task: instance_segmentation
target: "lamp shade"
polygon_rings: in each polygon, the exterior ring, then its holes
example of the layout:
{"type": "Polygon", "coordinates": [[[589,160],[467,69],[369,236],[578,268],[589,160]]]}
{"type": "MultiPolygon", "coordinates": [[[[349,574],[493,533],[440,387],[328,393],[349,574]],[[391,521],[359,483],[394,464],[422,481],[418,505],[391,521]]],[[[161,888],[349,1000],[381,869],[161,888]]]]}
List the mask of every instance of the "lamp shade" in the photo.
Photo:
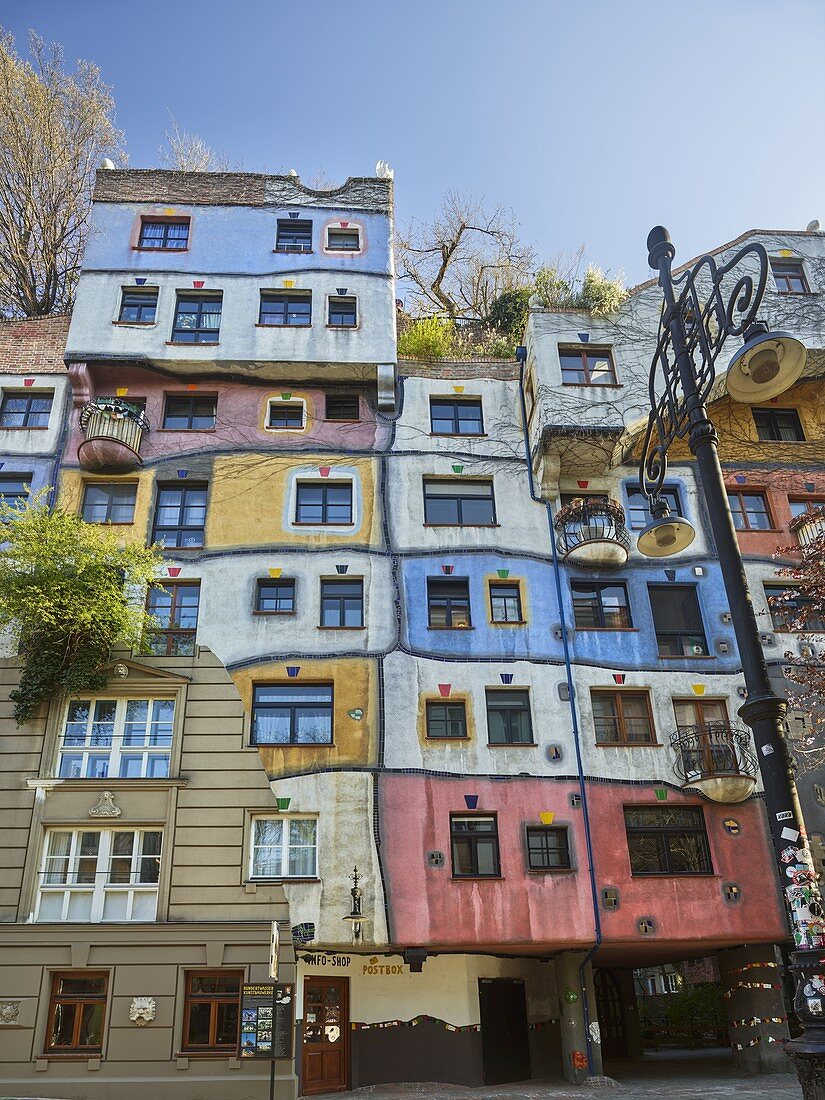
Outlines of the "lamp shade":
{"type": "Polygon", "coordinates": [[[638,536],[637,545],[639,552],[648,557],[666,557],[677,553],[689,546],[694,541],[696,532],[687,520],[679,516],[672,516],[654,520],[644,528],[638,536]]]}
{"type": "Polygon", "coordinates": [[[768,400],[782,393],[797,381],[805,367],[807,352],[803,343],[785,331],[768,332],[765,326],[759,326],[765,331],[758,331],[752,335],[732,358],[729,365],[726,380],[729,395],[736,401],[751,404],[768,400]]]}

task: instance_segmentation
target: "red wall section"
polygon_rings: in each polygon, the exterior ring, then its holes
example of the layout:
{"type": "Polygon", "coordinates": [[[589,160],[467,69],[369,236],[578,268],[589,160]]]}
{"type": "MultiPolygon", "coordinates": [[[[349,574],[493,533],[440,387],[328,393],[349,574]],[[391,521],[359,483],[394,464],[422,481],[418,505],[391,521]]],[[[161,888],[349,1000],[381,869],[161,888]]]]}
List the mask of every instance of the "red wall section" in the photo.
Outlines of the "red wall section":
{"type": "MultiPolygon", "coordinates": [[[[547,950],[593,943],[594,928],[582,810],[570,808],[568,795],[579,790],[575,782],[527,778],[504,781],[399,775],[379,777],[383,867],[388,889],[392,940],[399,944],[428,944],[474,948],[489,945],[545,945],[547,950]],[[456,880],[451,877],[450,813],[467,813],[464,794],[478,794],[478,812],[497,813],[502,877],[496,880],[456,880]],[[555,811],[555,824],[569,824],[574,872],[529,873],[526,869],[525,824],[538,824],[541,811],[555,811]],[[426,855],[429,850],[443,851],[446,863],[440,868],[428,867],[426,855]]],[[[599,782],[588,786],[597,883],[620,888],[620,908],[602,914],[604,940],[645,942],[636,925],[641,916],[654,918],[658,943],[703,940],[706,949],[727,943],[783,941],[787,934],[777,888],[766,869],[772,866],[761,802],[721,806],[669,791],[668,804],[703,805],[714,870],[710,876],[631,877],[622,806],[632,802],[660,806],[651,788],[599,782]],[[722,886],[733,881],[742,887],[742,900],[736,905],[723,901],[722,886]],[[733,837],[722,826],[728,816],[737,819],[741,832],[733,837]]]]}
{"type": "MultiPolygon", "coordinates": [[[[796,538],[788,529],[792,517],[788,498],[825,497],[825,477],[819,470],[805,468],[795,471],[787,469],[739,470],[726,462],[724,470],[726,487],[732,491],[763,493],[766,497],[774,528],[768,531],[738,531],[740,549],[744,555],[771,558],[779,547],[796,545],[796,538]],[[736,481],[736,475],[746,478],[742,484],[736,481]]],[[[800,453],[805,445],[799,443],[800,453]]]]}

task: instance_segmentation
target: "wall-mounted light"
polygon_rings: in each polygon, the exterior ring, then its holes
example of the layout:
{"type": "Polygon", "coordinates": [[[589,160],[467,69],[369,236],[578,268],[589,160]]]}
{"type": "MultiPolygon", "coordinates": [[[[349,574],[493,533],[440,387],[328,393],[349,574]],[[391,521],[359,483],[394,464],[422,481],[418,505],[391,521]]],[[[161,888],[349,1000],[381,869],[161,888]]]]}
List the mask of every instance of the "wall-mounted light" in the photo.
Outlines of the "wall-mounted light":
{"type": "Polygon", "coordinates": [[[366,919],[362,911],[362,891],[359,885],[361,878],[355,866],[350,877],[353,882],[353,886],[351,890],[351,912],[342,919],[351,923],[352,927],[353,942],[360,943],[362,936],[362,925],[366,919]]]}

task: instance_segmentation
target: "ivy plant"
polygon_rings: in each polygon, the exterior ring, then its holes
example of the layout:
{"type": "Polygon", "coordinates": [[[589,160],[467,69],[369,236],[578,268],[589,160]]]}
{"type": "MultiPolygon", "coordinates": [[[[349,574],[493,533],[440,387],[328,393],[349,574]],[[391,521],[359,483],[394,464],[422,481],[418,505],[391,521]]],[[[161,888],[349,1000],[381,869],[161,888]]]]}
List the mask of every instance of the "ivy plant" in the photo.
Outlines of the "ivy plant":
{"type": "Polygon", "coordinates": [[[23,668],[19,684],[10,694],[18,724],[25,722],[54,692],[67,695],[104,690],[107,680],[105,669],[114,643],[137,644],[154,620],[143,610],[146,587],[155,583],[162,560],[160,548],[124,544],[113,528],[85,523],[78,515],[47,507],[48,490],[43,490],[27,506],[14,506],[0,499],[0,537],[4,540],[0,553],[0,628],[16,638],[23,668]]]}

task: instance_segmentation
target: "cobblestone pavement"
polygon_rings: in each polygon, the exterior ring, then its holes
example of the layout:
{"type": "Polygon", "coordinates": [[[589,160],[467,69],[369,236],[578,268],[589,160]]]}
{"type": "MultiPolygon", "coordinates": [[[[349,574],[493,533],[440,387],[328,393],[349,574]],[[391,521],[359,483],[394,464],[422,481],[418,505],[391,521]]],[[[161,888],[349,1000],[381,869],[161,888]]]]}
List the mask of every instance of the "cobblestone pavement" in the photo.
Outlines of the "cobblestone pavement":
{"type": "MultiPolygon", "coordinates": [[[[425,1083],[371,1086],[343,1095],[354,1100],[396,1100],[403,1097],[431,1097],[435,1100],[634,1100],[638,1098],[667,1096],[667,1100],[721,1100],[734,1097],[738,1100],[800,1100],[803,1092],[792,1074],[752,1075],[735,1070],[728,1052],[716,1051],[680,1052],[678,1059],[666,1054],[650,1054],[641,1059],[608,1065],[607,1071],[612,1076],[577,1087],[559,1080],[535,1081],[474,1089],[461,1086],[425,1083]]],[[[313,1100],[333,1100],[332,1095],[313,1100]]],[[[342,1100],[342,1093],[337,1093],[335,1100],[342,1100]]]]}

